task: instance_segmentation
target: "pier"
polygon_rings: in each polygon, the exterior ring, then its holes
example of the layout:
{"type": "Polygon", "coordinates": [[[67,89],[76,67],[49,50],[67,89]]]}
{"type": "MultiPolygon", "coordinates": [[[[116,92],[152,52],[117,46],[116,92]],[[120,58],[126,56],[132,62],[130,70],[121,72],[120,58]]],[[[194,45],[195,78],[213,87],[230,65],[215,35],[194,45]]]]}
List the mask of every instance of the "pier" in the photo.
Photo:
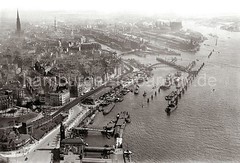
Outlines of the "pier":
{"type": "MultiPolygon", "coordinates": [[[[184,95],[187,90],[190,83],[192,83],[195,78],[204,66],[206,64],[202,63],[201,65],[193,70],[189,71],[189,74],[186,79],[183,80],[182,86],[180,86],[175,89],[177,89],[176,91],[172,91],[169,95],[165,96],[165,100],[168,101],[168,106],[165,110],[168,116],[175,110],[177,109],[179,99],[181,99],[182,95],[184,95]]],[[[189,67],[192,67],[194,65],[190,64],[189,67]]],[[[191,69],[193,68],[189,68],[191,69]]]]}
{"type": "Polygon", "coordinates": [[[108,130],[107,128],[106,130],[102,129],[88,128],[76,127],[72,129],[72,134],[75,136],[83,135],[87,135],[89,131],[90,132],[98,132],[104,134],[112,134],[114,130],[112,129],[108,130]]]}
{"type": "Polygon", "coordinates": [[[186,67],[179,65],[175,64],[175,62],[170,62],[165,60],[161,58],[156,58],[156,60],[162,63],[167,65],[176,69],[184,72],[188,72],[188,68],[187,70],[186,67]]]}

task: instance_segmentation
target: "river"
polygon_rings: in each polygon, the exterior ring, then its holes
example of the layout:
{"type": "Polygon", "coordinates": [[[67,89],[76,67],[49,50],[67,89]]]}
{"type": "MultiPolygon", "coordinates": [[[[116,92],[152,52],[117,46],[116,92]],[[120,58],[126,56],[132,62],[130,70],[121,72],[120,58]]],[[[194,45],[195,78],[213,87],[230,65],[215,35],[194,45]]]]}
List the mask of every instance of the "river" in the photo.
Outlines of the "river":
{"type": "MultiPolygon", "coordinates": [[[[118,112],[126,110],[130,113],[132,122],[127,125],[124,134],[124,147],[126,147],[134,153],[132,157],[134,162],[183,162],[202,161],[206,162],[225,161],[231,161],[235,162],[240,160],[240,89],[239,85],[240,77],[240,48],[239,44],[240,40],[240,33],[233,33],[213,28],[198,26],[191,22],[184,22],[183,26],[200,32],[209,38],[203,43],[211,45],[209,46],[202,45],[199,52],[195,54],[183,53],[181,57],[183,61],[188,61],[197,59],[205,62],[205,66],[191,85],[179,102],[178,108],[169,116],[166,115],[165,110],[167,103],[164,98],[171,90],[159,92],[147,105],[146,100],[142,95],[143,91],[147,91],[148,96],[153,95],[156,90],[151,89],[154,84],[148,83],[141,86],[139,95],[135,95],[131,93],[127,94],[122,103],[118,103],[112,112],[105,116],[99,114],[96,118],[93,126],[97,127],[110,121],[118,112]],[[210,33],[219,35],[217,47],[215,45],[216,39],[208,35],[210,33]],[[215,51],[209,59],[207,57],[213,47],[215,51]],[[216,80],[215,85],[214,83],[208,84],[210,78],[216,80]]],[[[154,74],[153,79],[156,81],[161,76],[177,72],[172,68],[163,66],[153,70],[154,74]]],[[[131,55],[125,58],[134,58],[144,63],[155,63],[155,56],[147,56],[143,58],[131,55]]],[[[97,139],[89,144],[94,146],[102,140],[97,139]]]]}

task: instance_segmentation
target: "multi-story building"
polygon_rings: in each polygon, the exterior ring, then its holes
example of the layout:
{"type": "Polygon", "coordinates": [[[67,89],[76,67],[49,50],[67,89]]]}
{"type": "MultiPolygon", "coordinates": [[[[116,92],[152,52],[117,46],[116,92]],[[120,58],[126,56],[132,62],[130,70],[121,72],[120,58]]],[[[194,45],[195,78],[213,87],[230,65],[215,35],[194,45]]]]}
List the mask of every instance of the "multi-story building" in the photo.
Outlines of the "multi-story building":
{"type": "Polygon", "coordinates": [[[20,134],[16,128],[14,132],[14,130],[10,129],[1,129],[0,136],[0,151],[9,151],[18,149],[23,146],[31,142],[31,138],[30,135],[26,134],[20,134]],[[11,130],[13,131],[5,131],[7,130],[11,130]]]}
{"type": "Polygon", "coordinates": [[[11,107],[12,107],[13,103],[13,99],[11,91],[5,91],[5,93],[4,94],[0,94],[0,111],[3,111],[11,107]]]}
{"type": "Polygon", "coordinates": [[[24,89],[22,88],[16,88],[12,89],[13,91],[13,99],[20,99],[24,97],[24,89]]]}
{"type": "Polygon", "coordinates": [[[83,91],[83,87],[79,84],[75,84],[73,83],[70,87],[70,97],[79,97],[83,91]]]}
{"type": "Polygon", "coordinates": [[[49,104],[53,106],[60,106],[65,104],[70,101],[70,94],[69,90],[63,90],[63,91],[55,93],[49,93],[49,104]]]}

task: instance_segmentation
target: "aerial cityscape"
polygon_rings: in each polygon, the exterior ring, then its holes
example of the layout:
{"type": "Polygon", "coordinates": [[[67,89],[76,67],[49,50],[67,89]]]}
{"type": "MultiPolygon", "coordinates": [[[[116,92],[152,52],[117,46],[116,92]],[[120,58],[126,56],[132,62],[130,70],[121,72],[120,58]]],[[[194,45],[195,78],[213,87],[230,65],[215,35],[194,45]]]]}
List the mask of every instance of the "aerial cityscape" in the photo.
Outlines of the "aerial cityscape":
{"type": "MultiPolygon", "coordinates": [[[[108,0],[104,2],[81,3],[75,0],[64,0],[49,2],[45,0],[34,3],[26,0],[22,3],[12,0],[0,9],[0,163],[7,163],[72,163],[76,162],[89,163],[134,163],[173,162],[240,162],[240,96],[239,75],[240,63],[240,15],[232,2],[219,3],[219,9],[209,11],[209,6],[202,12],[203,5],[195,6],[191,1],[187,0],[169,7],[173,1],[162,4],[153,0],[137,5],[137,1],[128,3],[126,0],[113,4],[108,0]],[[230,4],[232,7],[231,11],[223,9],[230,4]],[[192,8],[185,7],[188,2],[192,8]],[[157,4],[162,5],[158,9],[157,4]]],[[[216,3],[210,3],[213,7],[216,3]]]]}

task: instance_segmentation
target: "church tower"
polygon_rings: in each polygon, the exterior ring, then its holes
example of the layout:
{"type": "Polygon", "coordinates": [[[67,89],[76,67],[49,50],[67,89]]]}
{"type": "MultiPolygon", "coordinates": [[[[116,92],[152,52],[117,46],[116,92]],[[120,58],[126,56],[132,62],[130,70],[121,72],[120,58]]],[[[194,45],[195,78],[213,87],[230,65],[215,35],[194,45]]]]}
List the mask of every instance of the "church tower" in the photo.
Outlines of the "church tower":
{"type": "Polygon", "coordinates": [[[19,37],[21,34],[21,25],[19,15],[18,9],[17,11],[17,16],[16,29],[16,33],[19,37]]]}

